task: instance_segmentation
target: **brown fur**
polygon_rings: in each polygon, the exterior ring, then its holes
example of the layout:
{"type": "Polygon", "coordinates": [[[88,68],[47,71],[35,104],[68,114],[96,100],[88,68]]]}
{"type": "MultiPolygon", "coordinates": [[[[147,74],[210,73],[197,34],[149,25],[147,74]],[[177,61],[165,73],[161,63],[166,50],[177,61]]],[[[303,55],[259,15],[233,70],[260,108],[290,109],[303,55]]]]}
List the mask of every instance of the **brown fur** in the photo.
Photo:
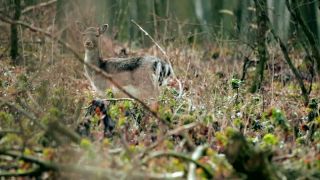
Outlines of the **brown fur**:
{"type": "MultiPolygon", "coordinates": [[[[100,57],[99,46],[99,36],[106,31],[108,25],[104,25],[99,28],[90,27],[83,31],[82,27],[84,48],[85,46],[85,62],[89,63],[96,66],[100,68],[111,75],[115,81],[130,93],[138,98],[145,99],[154,98],[158,95],[159,91],[159,85],[161,85],[164,79],[171,74],[171,68],[167,63],[160,59],[156,57],[152,56],[136,57],[126,58],[115,58],[103,59],[100,57]]],[[[117,92],[118,90],[111,84],[102,76],[98,74],[94,71],[85,66],[85,73],[91,84],[93,88],[100,96],[104,96],[106,89],[110,88],[117,92]]],[[[117,96],[124,96],[120,91],[117,96]]]]}

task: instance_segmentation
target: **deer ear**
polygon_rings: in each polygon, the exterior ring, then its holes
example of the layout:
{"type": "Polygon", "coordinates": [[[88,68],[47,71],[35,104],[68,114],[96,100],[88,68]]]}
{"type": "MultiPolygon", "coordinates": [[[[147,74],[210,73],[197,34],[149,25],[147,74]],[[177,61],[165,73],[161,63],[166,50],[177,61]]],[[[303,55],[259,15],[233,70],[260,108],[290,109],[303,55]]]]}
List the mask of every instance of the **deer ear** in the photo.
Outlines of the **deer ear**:
{"type": "Polygon", "coordinates": [[[80,32],[84,32],[86,28],[86,27],[82,22],[76,21],[76,26],[78,31],[80,32]]]}
{"type": "Polygon", "coordinates": [[[103,25],[99,27],[99,34],[103,34],[108,28],[108,24],[103,24],[103,25]]]}

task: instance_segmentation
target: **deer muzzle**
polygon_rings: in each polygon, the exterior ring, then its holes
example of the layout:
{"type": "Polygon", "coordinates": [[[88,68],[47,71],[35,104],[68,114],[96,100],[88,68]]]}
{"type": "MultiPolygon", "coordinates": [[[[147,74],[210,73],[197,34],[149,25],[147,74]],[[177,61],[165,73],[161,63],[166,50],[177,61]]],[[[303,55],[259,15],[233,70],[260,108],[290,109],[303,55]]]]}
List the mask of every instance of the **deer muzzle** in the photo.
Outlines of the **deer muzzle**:
{"type": "Polygon", "coordinates": [[[85,41],[84,44],[85,48],[92,49],[94,48],[94,44],[93,41],[85,41]]]}

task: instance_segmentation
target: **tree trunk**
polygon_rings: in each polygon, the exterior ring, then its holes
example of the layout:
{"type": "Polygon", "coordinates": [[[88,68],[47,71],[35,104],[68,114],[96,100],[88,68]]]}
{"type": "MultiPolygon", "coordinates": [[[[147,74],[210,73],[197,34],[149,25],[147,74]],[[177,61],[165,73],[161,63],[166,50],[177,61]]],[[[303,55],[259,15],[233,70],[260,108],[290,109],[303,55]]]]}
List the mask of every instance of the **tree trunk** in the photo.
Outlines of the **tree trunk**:
{"type": "MultiPolygon", "coordinates": [[[[18,63],[19,65],[19,50],[18,43],[19,39],[18,34],[18,28],[16,24],[11,24],[11,45],[10,54],[13,64],[17,65],[18,63]]],[[[21,0],[14,0],[14,15],[13,20],[18,21],[21,15],[21,0]]]]}
{"type": "MultiPolygon", "coordinates": [[[[55,25],[55,29],[59,32],[61,32],[61,34],[59,34],[60,39],[61,39],[64,41],[66,41],[67,35],[67,23],[68,25],[67,14],[69,9],[69,5],[70,5],[68,1],[61,0],[57,0],[56,7],[55,25]]],[[[65,50],[62,46],[61,48],[61,53],[64,53],[65,51],[65,50]]],[[[54,33],[54,28],[53,31],[54,33]]]]}
{"type": "Polygon", "coordinates": [[[248,29],[250,22],[249,23],[250,18],[249,14],[248,9],[250,5],[250,0],[242,0],[239,5],[239,9],[238,18],[238,25],[239,37],[242,41],[247,42],[248,42],[248,37],[251,35],[248,35],[248,29]]]}
{"type": "MultiPolygon", "coordinates": [[[[236,22],[236,18],[235,16],[230,14],[224,13],[219,12],[222,18],[222,25],[221,23],[223,32],[220,33],[224,34],[222,35],[227,37],[234,34],[235,34],[235,30],[234,25],[236,22]]],[[[239,7],[240,1],[236,0],[235,0],[230,0],[226,1],[223,1],[226,3],[223,3],[223,10],[228,10],[226,11],[234,12],[236,9],[238,5],[239,7]]],[[[221,3],[220,0],[219,3],[221,3]]]]}
{"type": "Polygon", "coordinates": [[[267,4],[266,0],[254,0],[256,8],[257,24],[258,28],[257,30],[257,34],[258,54],[259,62],[257,66],[255,74],[255,78],[250,90],[253,93],[257,92],[261,87],[262,82],[264,78],[264,71],[266,63],[268,59],[268,53],[266,43],[266,34],[268,30],[267,4]]]}
{"type": "Polygon", "coordinates": [[[161,39],[161,33],[162,35],[165,31],[165,27],[166,21],[161,21],[164,20],[167,18],[166,16],[168,0],[154,0],[154,17],[158,17],[162,19],[159,21],[158,22],[157,18],[154,18],[154,25],[155,31],[154,29],[155,35],[154,39],[161,40],[165,40],[166,37],[163,37],[165,38],[161,39]]]}
{"type": "Polygon", "coordinates": [[[220,30],[219,26],[220,27],[222,19],[221,14],[219,12],[222,8],[223,10],[223,5],[225,1],[221,1],[211,0],[211,18],[210,18],[214,29],[214,32],[218,32],[220,30]]]}
{"type": "Polygon", "coordinates": [[[315,62],[316,62],[318,75],[320,74],[320,55],[319,42],[317,42],[315,36],[310,29],[307,24],[303,19],[301,14],[297,0],[292,0],[290,4],[289,0],[286,0],[286,4],[289,11],[294,21],[298,24],[299,24],[309,43],[312,53],[313,58],[315,62]]]}
{"type": "Polygon", "coordinates": [[[286,1],[268,0],[268,16],[276,32],[284,42],[286,42],[288,38],[290,23],[290,14],[286,7],[285,2],[286,1]]]}
{"type": "Polygon", "coordinates": [[[304,0],[300,3],[304,5],[302,5],[298,4],[299,8],[301,11],[303,15],[305,21],[307,25],[313,34],[317,41],[319,41],[318,27],[317,16],[317,2],[313,0],[304,0]]]}
{"type": "MultiPolygon", "coordinates": [[[[152,16],[153,2],[151,1],[146,1],[136,0],[137,4],[137,15],[138,21],[137,21],[141,26],[144,29],[152,36],[154,35],[152,19],[153,18],[152,16]]],[[[139,32],[142,42],[142,46],[149,46],[151,43],[149,39],[147,38],[145,38],[145,36],[143,32],[139,32]]]]}

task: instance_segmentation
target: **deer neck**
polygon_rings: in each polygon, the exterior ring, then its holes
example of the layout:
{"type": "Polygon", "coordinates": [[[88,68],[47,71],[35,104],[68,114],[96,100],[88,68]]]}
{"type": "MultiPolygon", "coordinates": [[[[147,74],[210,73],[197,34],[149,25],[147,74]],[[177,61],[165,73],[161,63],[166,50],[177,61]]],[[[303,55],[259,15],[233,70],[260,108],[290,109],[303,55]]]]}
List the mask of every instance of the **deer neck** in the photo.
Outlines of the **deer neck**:
{"type": "Polygon", "coordinates": [[[100,55],[99,50],[100,49],[96,48],[91,50],[87,49],[85,51],[85,57],[84,61],[91,64],[96,66],[99,67],[100,63],[100,55]]]}

